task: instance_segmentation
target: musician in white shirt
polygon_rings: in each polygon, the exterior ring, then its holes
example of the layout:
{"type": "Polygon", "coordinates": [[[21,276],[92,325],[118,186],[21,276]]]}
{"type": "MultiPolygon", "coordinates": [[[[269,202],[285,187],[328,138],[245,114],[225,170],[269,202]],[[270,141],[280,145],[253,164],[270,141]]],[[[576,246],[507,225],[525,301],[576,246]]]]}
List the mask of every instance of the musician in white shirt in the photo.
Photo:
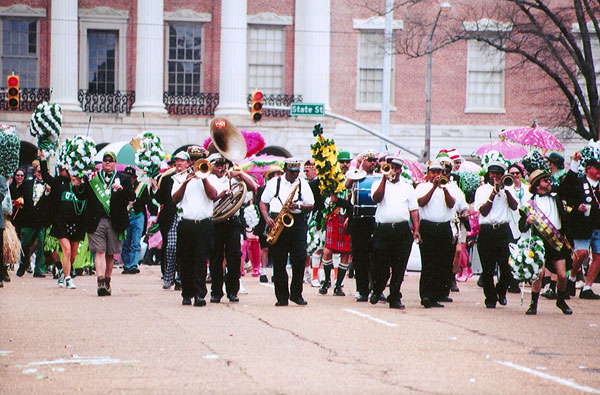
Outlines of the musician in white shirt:
{"type": "MultiPolygon", "coordinates": [[[[225,276],[225,284],[227,296],[230,302],[239,302],[238,294],[240,287],[240,275],[241,247],[240,243],[242,228],[238,212],[222,221],[214,224],[214,246],[209,256],[211,279],[211,303],[219,303],[223,295],[224,268],[223,264],[225,258],[227,266],[227,276],[225,276]]],[[[245,183],[250,191],[255,192],[258,187],[249,175],[241,171],[229,170],[230,162],[219,153],[213,153],[208,159],[212,166],[212,172],[207,179],[217,192],[217,201],[231,195],[232,186],[240,181],[245,183]]]]}
{"type": "Polygon", "coordinates": [[[462,210],[466,209],[466,204],[462,192],[454,183],[450,183],[447,177],[441,184],[442,170],[442,164],[436,160],[428,163],[427,182],[419,183],[415,190],[419,207],[420,227],[420,233],[422,240],[420,247],[421,260],[422,266],[419,287],[421,303],[425,308],[438,307],[445,307],[439,302],[453,302],[449,295],[453,259],[455,250],[453,240],[453,236],[450,221],[455,218],[456,205],[462,210]]]}
{"type": "Polygon", "coordinates": [[[391,277],[389,289],[388,303],[390,308],[402,309],[406,307],[401,302],[402,295],[400,291],[401,286],[412,247],[413,238],[420,243],[418,206],[414,188],[410,184],[399,181],[403,163],[401,158],[392,156],[387,159],[387,163],[391,166],[391,172],[382,179],[374,182],[371,189],[372,197],[377,206],[375,217],[376,223],[372,241],[373,245],[373,288],[369,300],[371,304],[376,304],[385,288],[391,267],[391,277]]]}
{"type": "Polygon", "coordinates": [[[292,226],[284,227],[277,241],[270,248],[270,252],[273,262],[273,271],[275,294],[277,299],[276,306],[288,306],[288,299],[299,305],[306,305],[307,303],[302,296],[302,286],[307,244],[307,227],[305,215],[313,209],[314,197],[308,182],[304,179],[298,178],[301,165],[301,160],[290,158],[285,161],[284,176],[275,177],[268,181],[259,204],[260,211],[267,225],[267,232],[270,232],[275,224],[275,219],[297,185],[299,186],[294,193],[289,209],[294,221],[292,226]],[[286,269],[288,254],[292,268],[292,278],[288,290],[288,275],[286,269]]]}
{"type": "MultiPolygon", "coordinates": [[[[545,229],[564,240],[564,224],[566,225],[562,200],[555,193],[551,195],[552,185],[550,179],[551,175],[541,170],[534,170],[529,178],[530,188],[534,210],[542,220],[545,229]]],[[[569,253],[567,243],[563,244],[560,250],[547,240],[536,227],[532,227],[534,216],[523,214],[520,223],[521,230],[525,231],[531,226],[532,234],[543,238],[545,251],[545,268],[551,272],[557,275],[557,295],[556,306],[565,314],[569,315],[573,313],[564,300],[568,296],[566,291],[567,285],[567,277],[566,272],[568,268],[566,264],[569,253]]],[[[531,284],[531,302],[526,314],[534,316],[537,312],[537,305],[540,293],[542,278],[541,272],[539,278],[531,284]]]]}
{"type": "Polygon", "coordinates": [[[182,217],[178,224],[177,235],[177,242],[178,256],[180,260],[180,267],[182,291],[182,305],[191,305],[191,299],[194,298],[194,306],[206,306],[205,297],[207,293],[206,284],[206,263],[213,245],[213,237],[214,231],[212,222],[213,208],[213,202],[218,194],[207,178],[199,178],[195,173],[189,172],[183,181],[180,177],[174,177],[172,201],[182,210],[182,217]]]}
{"type": "Polygon", "coordinates": [[[506,170],[506,165],[502,160],[492,161],[488,164],[485,183],[478,188],[475,194],[474,207],[480,211],[480,232],[478,240],[478,249],[483,271],[481,275],[484,286],[485,304],[487,308],[495,308],[497,302],[506,306],[506,292],[512,276],[510,268],[508,264],[509,250],[508,244],[513,240],[509,223],[511,219],[511,211],[517,210],[518,204],[514,197],[514,191],[512,187],[503,187],[502,178],[506,170]],[[500,277],[496,286],[494,286],[494,273],[497,264],[500,270],[500,277]]]}

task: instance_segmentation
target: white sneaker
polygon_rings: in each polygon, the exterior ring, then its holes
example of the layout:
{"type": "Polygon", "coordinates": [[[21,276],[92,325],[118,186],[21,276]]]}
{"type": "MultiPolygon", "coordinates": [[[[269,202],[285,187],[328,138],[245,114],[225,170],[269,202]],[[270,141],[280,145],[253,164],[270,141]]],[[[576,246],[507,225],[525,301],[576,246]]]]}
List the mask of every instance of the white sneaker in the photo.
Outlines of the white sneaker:
{"type": "Polygon", "coordinates": [[[65,277],[66,288],[69,289],[76,289],[76,287],[72,278],[71,277],[67,277],[66,279],[65,277]]]}
{"type": "Polygon", "coordinates": [[[314,287],[320,287],[320,281],[317,279],[313,279],[311,282],[311,286],[314,287]]]}
{"type": "Polygon", "coordinates": [[[307,269],[304,273],[304,277],[303,279],[304,283],[311,283],[311,279],[312,275],[311,270],[307,269]]]}
{"type": "Polygon", "coordinates": [[[240,280],[240,285],[238,293],[241,294],[248,294],[248,292],[244,287],[242,282],[240,280]]]}
{"type": "Polygon", "coordinates": [[[64,274],[62,270],[59,271],[58,286],[59,288],[63,288],[65,285],[65,278],[64,274]]]}

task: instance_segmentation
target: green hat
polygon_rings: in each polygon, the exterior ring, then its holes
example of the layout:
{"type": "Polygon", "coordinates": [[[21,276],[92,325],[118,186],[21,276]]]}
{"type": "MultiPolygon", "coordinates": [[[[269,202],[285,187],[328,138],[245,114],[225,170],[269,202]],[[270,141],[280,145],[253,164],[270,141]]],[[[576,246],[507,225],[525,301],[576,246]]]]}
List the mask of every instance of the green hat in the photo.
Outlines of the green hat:
{"type": "Polygon", "coordinates": [[[350,153],[347,151],[339,151],[337,158],[338,161],[350,161],[351,159],[350,153]]]}
{"type": "Polygon", "coordinates": [[[107,156],[109,156],[115,160],[116,162],[117,158],[116,154],[112,151],[108,151],[103,154],[103,158],[107,156]]]}

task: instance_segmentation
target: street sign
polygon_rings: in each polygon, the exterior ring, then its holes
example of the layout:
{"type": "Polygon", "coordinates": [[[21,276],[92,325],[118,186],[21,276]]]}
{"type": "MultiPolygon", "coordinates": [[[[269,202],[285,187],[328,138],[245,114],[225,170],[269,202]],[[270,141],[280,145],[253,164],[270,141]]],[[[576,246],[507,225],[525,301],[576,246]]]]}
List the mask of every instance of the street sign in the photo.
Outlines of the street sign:
{"type": "Polygon", "coordinates": [[[324,104],[317,104],[295,103],[291,103],[290,110],[290,116],[324,116],[324,104]]]}

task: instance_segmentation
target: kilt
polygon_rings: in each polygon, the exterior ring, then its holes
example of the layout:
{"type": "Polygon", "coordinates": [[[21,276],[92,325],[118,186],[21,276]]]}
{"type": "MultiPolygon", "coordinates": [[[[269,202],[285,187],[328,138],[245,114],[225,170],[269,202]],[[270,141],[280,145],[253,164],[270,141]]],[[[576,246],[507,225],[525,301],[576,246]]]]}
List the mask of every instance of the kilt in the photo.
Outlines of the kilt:
{"type": "Polygon", "coordinates": [[[326,222],[325,247],[333,251],[340,252],[350,252],[351,250],[350,234],[346,232],[344,227],[345,217],[336,212],[328,216],[326,222]]]}

